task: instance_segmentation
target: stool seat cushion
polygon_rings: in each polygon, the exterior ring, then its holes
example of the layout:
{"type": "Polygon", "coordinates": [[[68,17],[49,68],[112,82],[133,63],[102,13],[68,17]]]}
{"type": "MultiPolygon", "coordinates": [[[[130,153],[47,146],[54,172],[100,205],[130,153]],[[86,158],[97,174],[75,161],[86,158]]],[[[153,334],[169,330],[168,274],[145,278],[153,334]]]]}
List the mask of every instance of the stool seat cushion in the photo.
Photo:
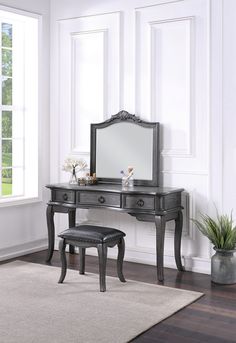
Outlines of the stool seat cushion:
{"type": "Polygon", "coordinates": [[[119,230],[113,228],[105,227],[90,225],[78,225],[80,226],[73,227],[66,230],[60,233],[58,236],[64,239],[72,240],[76,241],[93,243],[98,244],[106,243],[114,241],[119,239],[125,236],[125,233],[119,230]]]}

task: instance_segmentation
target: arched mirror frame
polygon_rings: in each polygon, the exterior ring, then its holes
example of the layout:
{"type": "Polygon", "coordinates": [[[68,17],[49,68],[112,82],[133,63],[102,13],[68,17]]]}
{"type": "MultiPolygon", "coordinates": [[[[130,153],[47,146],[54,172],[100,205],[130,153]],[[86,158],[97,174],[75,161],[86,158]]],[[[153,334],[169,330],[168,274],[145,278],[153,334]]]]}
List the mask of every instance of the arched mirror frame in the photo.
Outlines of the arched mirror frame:
{"type": "MultiPolygon", "coordinates": [[[[91,124],[91,133],[90,156],[90,170],[91,174],[96,173],[96,162],[97,140],[97,130],[105,128],[111,125],[114,125],[123,121],[135,124],[143,127],[152,129],[153,133],[152,160],[152,179],[148,180],[134,179],[134,184],[138,186],[159,186],[159,123],[155,122],[150,122],[144,121],[135,115],[123,110],[116,114],[112,116],[107,120],[103,122],[95,124],[91,124]]],[[[121,184],[121,178],[115,178],[97,177],[98,184],[99,183],[121,184]]]]}

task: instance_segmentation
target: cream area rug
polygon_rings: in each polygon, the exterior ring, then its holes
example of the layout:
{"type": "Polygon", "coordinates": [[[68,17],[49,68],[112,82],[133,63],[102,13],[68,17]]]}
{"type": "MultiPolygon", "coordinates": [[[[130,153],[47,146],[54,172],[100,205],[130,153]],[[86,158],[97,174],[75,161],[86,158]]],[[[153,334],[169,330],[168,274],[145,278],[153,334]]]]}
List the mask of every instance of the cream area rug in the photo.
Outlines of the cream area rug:
{"type": "Polygon", "coordinates": [[[129,280],[125,283],[121,283],[117,278],[107,277],[107,292],[99,292],[99,284],[98,275],[94,274],[80,275],[78,271],[68,270],[66,278],[63,284],[57,284],[60,274],[60,268],[18,261],[0,265],[0,302],[1,306],[0,315],[0,343],[7,343],[118,343],[127,342],[149,328],[173,314],[202,296],[202,293],[194,292],[137,282],[129,280]]]}

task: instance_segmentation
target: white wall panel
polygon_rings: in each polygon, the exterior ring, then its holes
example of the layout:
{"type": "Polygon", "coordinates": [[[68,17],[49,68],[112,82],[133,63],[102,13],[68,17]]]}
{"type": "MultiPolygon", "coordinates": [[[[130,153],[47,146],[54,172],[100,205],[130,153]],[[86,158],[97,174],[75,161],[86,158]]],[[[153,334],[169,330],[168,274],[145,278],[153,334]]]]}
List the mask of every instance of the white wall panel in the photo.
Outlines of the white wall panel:
{"type": "Polygon", "coordinates": [[[178,156],[191,154],[191,142],[192,134],[190,125],[191,111],[191,81],[190,77],[191,65],[191,19],[183,19],[181,20],[171,20],[164,22],[156,22],[150,23],[151,35],[151,107],[152,117],[156,116],[162,124],[163,128],[162,146],[160,147],[163,155],[176,155],[178,156]]]}
{"type": "MultiPolygon", "coordinates": [[[[201,210],[207,210],[209,195],[208,190],[209,186],[208,182],[209,170],[208,166],[209,146],[209,46],[209,25],[210,21],[209,12],[209,1],[197,1],[192,0],[139,8],[136,11],[136,113],[148,112],[151,120],[161,122],[161,184],[165,185],[182,187],[186,190],[182,198],[184,208],[183,239],[195,239],[195,233],[190,219],[201,210]],[[200,193],[201,203],[197,202],[194,190],[200,193]],[[199,179],[204,180],[204,188],[197,183],[199,179]],[[180,184],[177,180],[181,180],[180,184]]],[[[140,242],[144,242],[151,247],[155,238],[155,233],[149,234],[144,230],[138,230],[140,242]]],[[[166,234],[166,249],[169,250],[173,244],[172,240],[174,228],[173,223],[168,223],[166,234]]],[[[210,249],[206,249],[207,256],[210,249]]]]}
{"type": "Polygon", "coordinates": [[[105,94],[106,89],[104,80],[105,76],[105,70],[107,59],[105,48],[106,43],[105,38],[106,31],[96,31],[90,32],[72,34],[72,116],[72,124],[71,131],[72,145],[71,149],[73,153],[89,153],[90,149],[90,137],[88,133],[90,132],[90,123],[98,120],[102,120],[103,114],[107,112],[104,110],[105,94]]]}
{"type": "MultiPolygon", "coordinates": [[[[114,113],[119,110],[120,102],[120,37],[119,33],[120,27],[120,13],[103,14],[94,16],[82,17],[58,21],[59,31],[59,101],[60,123],[60,163],[62,165],[65,158],[69,155],[88,155],[90,148],[90,123],[103,121],[109,113],[114,113]]],[[[66,175],[61,175],[62,180],[66,175]]]]}
{"type": "MultiPolygon", "coordinates": [[[[223,108],[223,117],[221,112],[221,117],[220,134],[223,135],[223,140],[222,151],[218,150],[218,157],[220,154],[221,160],[218,162],[222,162],[222,156],[223,158],[223,167],[222,164],[218,168],[217,164],[212,166],[212,170],[222,170],[222,173],[217,174],[214,183],[216,192],[222,194],[221,201],[218,205],[223,205],[224,211],[229,213],[233,208],[233,216],[236,220],[236,177],[236,134],[235,136],[236,120],[235,112],[236,110],[236,98],[235,94],[236,86],[236,66],[235,62],[236,58],[236,41],[234,38],[236,35],[236,23],[235,19],[236,7],[236,2],[233,0],[223,1],[223,8],[220,10],[224,13],[224,18],[222,18],[224,25],[224,31],[220,30],[219,25],[217,28],[219,31],[219,35],[222,35],[222,42],[221,51],[223,51],[223,59],[224,63],[223,70],[224,72],[222,85],[221,89],[216,89],[216,97],[219,98],[218,94],[222,94],[222,87],[224,89],[222,103],[216,102],[215,110],[223,108]],[[219,187],[217,189],[216,187],[218,183],[219,187]]],[[[213,147],[217,143],[219,135],[217,130],[214,138],[213,147]]],[[[222,70],[220,70],[215,76],[217,82],[217,76],[222,78],[222,70]]]]}
{"type": "Polygon", "coordinates": [[[140,8],[136,10],[136,107],[136,112],[141,113],[148,112],[150,119],[161,122],[161,137],[162,169],[164,173],[169,171],[173,172],[208,173],[208,142],[209,128],[208,124],[209,118],[209,69],[209,1],[205,0],[196,1],[192,0],[140,8]]]}
{"type": "MultiPolygon", "coordinates": [[[[60,78],[53,78],[54,112],[58,105],[60,128],[58,136],[59,148],[54,143],[54,150],[58,159],[57,167],[60,169],[64,158],[68,153],[73,152],[80,155],[88,150],[88,138],[86,132],[89,122],[98,122],[122,109],[140,115],[142,119],[161,122],[161,184],[174,187],[182,187],[186,190],[183,195],[184,221],[182,251],[187,268],[195,270],[209,271],[209,257],[211,253],[208,242],[195,229],[190,219],[200,212],[207,212],[218,191],[216,180],[221,181],[212,167],[221,165],[211,162],[216,159],[221,143],[221,135],[217,144],[216,135],[212,141],[212,127],[217,128],[220,133],[220,93],[217,86],[220,81],[219,68],[221,61],[218,35],[221,29],[220,12],[220,0],[128,0],[97,1],[93,0],[51,0],[52,6],[51,13],[52,17],[53,59],[54,77],[59,70],[60,78]],[[100,68],[93,71],[97,86],[89,88],[90,81],[85,80],[89,61],[100,68]],[[92,41],[96,38],[97,56],[92,55],[92,41]],[[88,104],[85,98],[90,95],[94,103],[88,104]],[[85,94],[82,98],[81,88],[83,84],[85,94]],[[210,113],[214,103],[214,113],[210,113]],[[57,95],[57,83],[60,89],[57,95]],[[65,66],[72,69],[66,71],[65,66]],[[99,85],[99,92],[95,92],[99,85]]],[[[155,263],[155,228],[153,223],[139,222],[129,215],[99,210],[79,210],[78,220],[117,227],[126,232],[126,259],[148,263],[155,263]]],[[[175,266],[173,255],[173,223],[168,223],[165,242],[165,263],[170,266],[175,266]]],[[[109,254],[115,256],[114,250],[110,249],[109,254]]],[[[68,177],[60,173],[61,180],[68,177]]]]}

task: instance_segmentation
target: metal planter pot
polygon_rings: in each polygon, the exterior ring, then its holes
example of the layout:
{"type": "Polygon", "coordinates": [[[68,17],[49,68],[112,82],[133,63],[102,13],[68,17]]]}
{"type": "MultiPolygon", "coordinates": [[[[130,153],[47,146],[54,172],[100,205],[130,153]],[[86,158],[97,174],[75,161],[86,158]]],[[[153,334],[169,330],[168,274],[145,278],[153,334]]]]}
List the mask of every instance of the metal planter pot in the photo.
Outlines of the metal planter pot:
{"type": "Polygon", "coordinates": [[[216,252],[212,257],[211,260],[211,276],[212,280],[214,283],[223,284],[232,284],[236,283],[236,250],[226,250],[218,249],[214,248],[216,252]]]}

